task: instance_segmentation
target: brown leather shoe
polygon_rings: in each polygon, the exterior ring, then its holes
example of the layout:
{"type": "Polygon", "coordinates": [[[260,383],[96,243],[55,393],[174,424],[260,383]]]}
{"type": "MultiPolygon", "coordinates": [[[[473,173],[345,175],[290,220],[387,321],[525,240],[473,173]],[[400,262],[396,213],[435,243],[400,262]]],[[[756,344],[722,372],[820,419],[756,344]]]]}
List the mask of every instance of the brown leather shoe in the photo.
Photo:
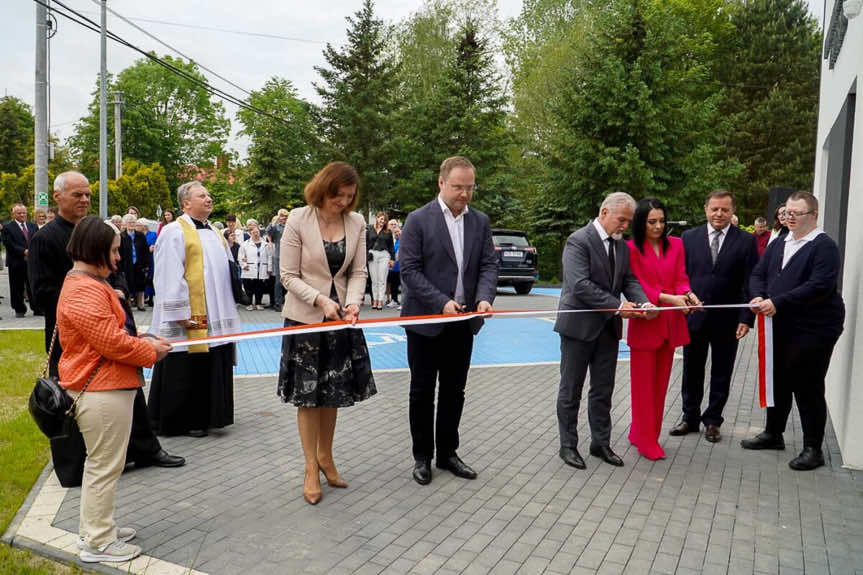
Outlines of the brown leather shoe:
{"type": "Polygon", "coordinates": [[[719,426],[711,424],[706,425],[704,436],[706,440],[712,443],[718,443],[721,439],[721,435],[719,426]]]}
{"type": "Polygon", "coordinates": [[[698,432],[699,428],[699,425],[691,426],[687,421],[681,421],[680,423],[669,431],[669,435],[674,436],[682,436],[686,435],[690,433],[698,432]]]}

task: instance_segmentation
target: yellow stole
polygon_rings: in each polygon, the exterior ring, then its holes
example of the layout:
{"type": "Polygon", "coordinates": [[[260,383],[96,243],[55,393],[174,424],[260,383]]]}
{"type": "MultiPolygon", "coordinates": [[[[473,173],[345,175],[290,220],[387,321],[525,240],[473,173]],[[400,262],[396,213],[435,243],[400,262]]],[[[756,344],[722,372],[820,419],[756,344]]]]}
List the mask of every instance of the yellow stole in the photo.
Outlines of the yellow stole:
{"type": "MultiPolygon", "coordinates": [[[[189,223],[183,218],[177,218],[184,233],[185,255],[185,268],[184,277],[188,286],[191,314],[190,320],[197,322],[196,328],[187,328],[187,335],[189,339],[200,339],[208,336],[208,326],[203,263],[203,251],[199,235],[194,225],[189,223]]],[[[188,347],[188,353],[206,353],[209,349],[207,344],[195,344],[188,347]]]]}

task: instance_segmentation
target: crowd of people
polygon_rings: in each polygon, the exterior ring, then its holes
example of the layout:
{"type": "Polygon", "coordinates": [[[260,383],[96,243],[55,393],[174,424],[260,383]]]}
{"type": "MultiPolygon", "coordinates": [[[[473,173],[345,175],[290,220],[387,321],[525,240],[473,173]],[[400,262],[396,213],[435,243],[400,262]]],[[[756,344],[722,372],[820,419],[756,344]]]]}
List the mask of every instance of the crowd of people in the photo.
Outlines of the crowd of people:
{"type": "MultiPolygon", "coordinates": [[[[201,181],[186,182],[177,189],[177,211],[165,210],[158,224],[138,217],[137,208],[104,222],[90,215],[90,185],[81,173],[67,171],[55,180],[56,216],[41,229],[26,221],[26,208],[15,206],[11,233],[23,236],[29,271],[14,280],[28,285],[30,305],[45,316],[45,344],[51,371],[74,397],[81,395],[77,418],[87,450],[82,489],[79,547],[84,561],[125,561],[141,553],[132,528],[117,528],[113,515],[117,482],[126,462],[175,468],[186,461],[161,449],[157,435],[203,436],[234,423],[233,368],[237,361],[235,343],[194,341],[241,331],[239,309],[264,310],[263,295],[280,310],[286,328],[339,320],[357,322],[368,290],[372,309],[400,306],[402,317],[493,312],[498,271],[489,218],[471,206],[477,171],[467,157],[453,156],[440,165],[437,196],[408,215],[404,226],[381,211],[368,226],[358,212],[362,182],[350,164],[334,161],[320,170],[305,187],[306,206],[278,212],[266,228],[251,218],[240,229],[236,216],[227,216],[224,226],[210,220],[214,202],[201,181]],[[154,306],[149,334],[138,334],[132,310],[154,306]],[[154,365],[148,398],[144,399],[142,367],[154,365]]],[[[634,199],[624,192],[609,193],[594,219],[568,237],[562,256],[563,282],[556,323],[561,352],[557,410],[561,460],[577,469],[587,468],[579,450],[578,413],[588,370],[589,454],[613,466],[624,465],[611,446],[611,408],[623,319],[629,319],[626,336],[631,355],[631,423],[628,439],[643,457],[653,460],[666,457],[661,443],[663,412],[675,349],[683,347],[682,414],[671,436],[703,432],[707,442],[719,442],[738,344],[760,313],[775,322],[775,395],[763,433],[741,442],[744,449],[784,449],[783,433],[794,398],[803,421],[804,449],[788,465],[800,471],[824,465],[822,447],[826,415],[824,379],[832,350],[843,328],[844,309],[837,285],[839,254],[836,243],[817,227],[818,202],[811,193],[795,192],[777,213],[772,232],[759,220],[753,235],[734,225],[735,197],[728,190],[714,190],[704,200],[706,223],[673,238],[668,232],[669,209],[657,198],[634,199]],[[703,405],[708,354],[711,360],[707,406],[703,405]],[[632,225],[632,238],[624,244],[623,233],[632,225]]],[[[305,468],[302,495],[313,506],[323,498],[320,474],[331,488],[347,488],[333,453],[338,410],[366,400],[378,392],[362,329],[283,335],[276,393],[283,403],[295,406],[305,468]]],[[[463,479],[476,479],[477,471],[459,457],[460,429],[474,338],[484,325],[481,315],[466,320],[405,326],[410,380],[408,398],[414,481],[425,486],[433,480],[432,464],[463,479]]],[[[62,459],[63,443],[51,443],[56,462],[62,459]]]]}

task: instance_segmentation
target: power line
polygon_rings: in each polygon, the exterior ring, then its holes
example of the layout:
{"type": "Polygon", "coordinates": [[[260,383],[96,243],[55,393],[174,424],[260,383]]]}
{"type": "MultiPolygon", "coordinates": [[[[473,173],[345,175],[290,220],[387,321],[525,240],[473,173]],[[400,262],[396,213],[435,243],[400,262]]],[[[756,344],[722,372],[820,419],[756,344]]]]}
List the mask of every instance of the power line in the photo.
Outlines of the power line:
{"type": "MultiPolygon", "coordinates": [[[[284,119],[252,105],[202,80],[148,52],[134,45],[112,32],[106,31],[107,36],[116,42],[133,50],[177,75],[204,89],[211,94],[237,106],[271,118],[287,126],[291,125],[284,119]]],[[[69,7],[59,0],[53,0],[53,3],[65,9],[68,13],[58,10],[55,6],[50,6],[41,0],[33,0],[37,4],[41,5],[71,21],[76,23],[94,32],[100,33],[100,25],[80,13],[69,7]]]]}
{"type": "MultiPolygon", "coordinates": [[[[146,30],[135,24],[125,17],[110,8],[106,6],[107,11],[165,47],[206,71],[244,93],[251,96],[251,92],[241,87],[207,67],[188,56],[172,46],[163,41],[146,30]]],[[[95,4],[100,5],[99,0],[90,0],[95,4]]]]}
{"type": "MultiPolygon", "coordinates": [[[[157,19],[138,17],[127,17],[130,20],[184,28],[211,31],[246,36],[289,41],[320,45],[326,45],[325,41],[267,33],[255,32],[192,24],[175,22],[157,19]]],[[[90,11],[81,11],[85,13],[94,13],[90,11]]]]}

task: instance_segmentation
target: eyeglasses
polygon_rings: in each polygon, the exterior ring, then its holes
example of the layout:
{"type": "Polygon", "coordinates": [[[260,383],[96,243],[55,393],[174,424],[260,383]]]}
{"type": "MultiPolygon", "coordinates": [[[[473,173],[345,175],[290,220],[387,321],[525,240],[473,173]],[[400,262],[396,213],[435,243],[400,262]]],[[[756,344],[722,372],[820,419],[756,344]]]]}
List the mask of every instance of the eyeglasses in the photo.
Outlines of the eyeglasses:
{"type": "Polygon", "coordinates": [[[452,190],[458,193],[466,192],[471,193],[475,191],[476,187],[473,185],[457,185],[451,184],[447,183],[452,190]]]}
{"type": "Polygon", "coordinates": [[[785,214],[786,218],[796,218],[813,213],[813,210],[812,210],[804,212],[788,211],[787,210],[785,214]]]}

